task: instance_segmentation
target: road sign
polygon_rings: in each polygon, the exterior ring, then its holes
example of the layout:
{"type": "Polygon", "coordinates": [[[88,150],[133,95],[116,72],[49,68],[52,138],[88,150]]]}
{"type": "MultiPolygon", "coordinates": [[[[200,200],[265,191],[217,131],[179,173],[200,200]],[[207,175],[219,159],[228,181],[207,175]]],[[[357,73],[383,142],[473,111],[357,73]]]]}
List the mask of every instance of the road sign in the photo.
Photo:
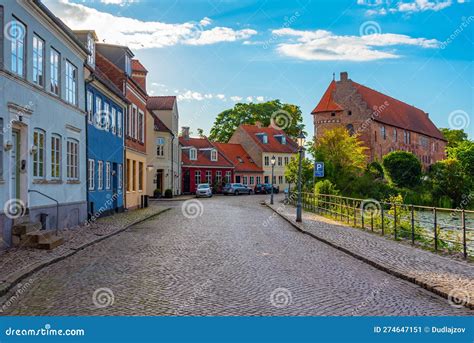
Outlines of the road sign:
{"type": "Polygon", "coordinates": [[[315,162],[314,172],[314,176],[317,177],[324,177],[324,162],[315,162]]]}

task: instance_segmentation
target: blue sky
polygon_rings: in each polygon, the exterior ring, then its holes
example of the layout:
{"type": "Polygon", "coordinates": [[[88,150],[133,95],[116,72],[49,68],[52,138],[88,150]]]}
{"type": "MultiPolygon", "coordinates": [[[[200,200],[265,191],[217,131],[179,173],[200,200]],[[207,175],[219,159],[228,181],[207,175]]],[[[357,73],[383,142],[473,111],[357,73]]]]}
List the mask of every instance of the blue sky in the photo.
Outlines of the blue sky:
{"type": "Polygon", "coordinates": [[[217,114],[239,102],[257,102],[276,99],[301,106],[308,133],[313,131],[311,111],[319,100],[335,72],[338,79],[340,71],[347,71],[351,79],[420,108],[429,113],[436,126],[457,128],[462,127],[474,137],[473,101],[474,13],[472,3],[458,0],[431,1],[427,0],[407,1],[360,0],[348,1],[264,1],[242,0],[201,1],[104,0],[91,1],[71,0],[45,0],[46,4],[73,29],[95,29],[100,39],[110,43],[129,45],[149,71],[148,82],[149,93],[155,95],[178,95],[181,125],[190,126],[195,134],[198,127],[208,132],[217,114]]]}

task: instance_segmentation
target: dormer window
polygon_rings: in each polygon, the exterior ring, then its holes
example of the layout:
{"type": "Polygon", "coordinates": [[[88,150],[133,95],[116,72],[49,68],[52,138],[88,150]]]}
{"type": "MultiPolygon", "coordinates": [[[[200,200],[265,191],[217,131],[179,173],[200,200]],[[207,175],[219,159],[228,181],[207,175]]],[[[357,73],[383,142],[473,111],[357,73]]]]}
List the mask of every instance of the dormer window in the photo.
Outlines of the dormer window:
{"type": "Polygon", "coordinates": [[[280,144],[285,145],[286,143],[286,136],[283,134],[280,134],[273,136],[278,140],[280,144]]]}
{"type": "Polygon", "coordinates": [[[89,52],[89,56],[87,58],[88,64],[93,67],[95,66],[95,43],[94,38],[92,34],[89,34],[87,38],[87,47],[89,52]]]}
{"type": "Polygon", "coordinates": [[[217,161],[218,157],[218,155],[217,150],[213,149],[212,151],[211,149],[211,161],[217,161]]]}
{"type": "Polygon", "coordinates": [[[243,159],[239,156],[237,156],[237,161],[238,159],[239,163],[244,163],[243,159]]]}
{"type": "Polygon", "coordinates": [[[131,76],[132,72],[131,67],[131,59],[129,55],[125,55],[125,73],[129,76],[131,76]]]}
{"type": "Polygon", "coordinates": [[[258,133],[256,134],[260,141],[264,144],[268,144],[268,138],[267,134],[263,133],[258,133]]]}
{"type": "Polygon", "coordinates": [[[189,151],[189,159],[192,160],[197,160],[197,152],[196,148],[191,148],[189,151]]]}

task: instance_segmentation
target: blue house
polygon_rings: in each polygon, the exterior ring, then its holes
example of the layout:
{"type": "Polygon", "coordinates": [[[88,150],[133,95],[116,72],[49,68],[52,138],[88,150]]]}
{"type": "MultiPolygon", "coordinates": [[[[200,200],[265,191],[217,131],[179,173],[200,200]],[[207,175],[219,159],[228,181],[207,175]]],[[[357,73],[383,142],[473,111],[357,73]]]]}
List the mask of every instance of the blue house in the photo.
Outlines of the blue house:
{"type": "Polygon", "coordinates": [[[87,189],[88,214],[90,219],[96,218],[123,211],[124,207],[123,180],[124,146],[123,123],[123,115],[129,103],[122,93],[106,75],[95,62],[97,52],[95,48],[97,37],[94,31],[75,31],[76,35],[85,45],[89,51],[85,76],[86,102],[85,106],[87,114],[86,119],[87,175],[88,184],[87,189]]]}

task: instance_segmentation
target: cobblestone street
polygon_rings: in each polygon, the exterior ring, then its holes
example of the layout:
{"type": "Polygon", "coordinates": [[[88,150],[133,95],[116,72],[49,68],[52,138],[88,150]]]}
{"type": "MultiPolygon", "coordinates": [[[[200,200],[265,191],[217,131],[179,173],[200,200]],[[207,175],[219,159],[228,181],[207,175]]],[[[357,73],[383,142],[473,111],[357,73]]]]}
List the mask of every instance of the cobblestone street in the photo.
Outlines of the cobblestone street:
{"type": "Polygon", "coordinates": [[[265,196],[218,196],[208,199],[159,203],[173,209],[87,248],[68,258],[46,268],[27,279],[28,287],[12,299],[11,293],[1,299],[3,303],[10,300],[4,314],[15,315],[406,315],[471,315],[471,310],[450,306],[448,301],[416,286],[379,270],[296,230],[282,218],[275,218],[267,225],[273,212],[259,203],[265,196]],[[184,215],[182,209],[183,203],[187,205],[184,215]]]}

